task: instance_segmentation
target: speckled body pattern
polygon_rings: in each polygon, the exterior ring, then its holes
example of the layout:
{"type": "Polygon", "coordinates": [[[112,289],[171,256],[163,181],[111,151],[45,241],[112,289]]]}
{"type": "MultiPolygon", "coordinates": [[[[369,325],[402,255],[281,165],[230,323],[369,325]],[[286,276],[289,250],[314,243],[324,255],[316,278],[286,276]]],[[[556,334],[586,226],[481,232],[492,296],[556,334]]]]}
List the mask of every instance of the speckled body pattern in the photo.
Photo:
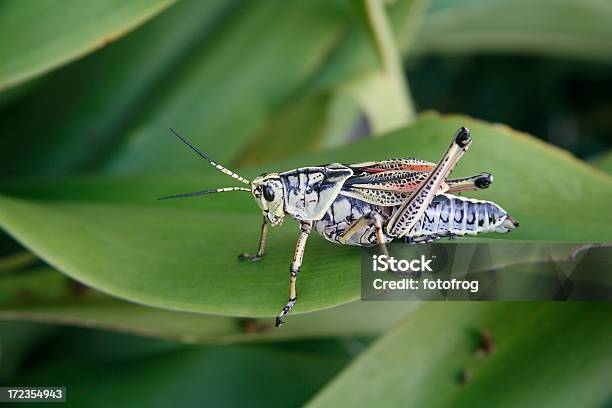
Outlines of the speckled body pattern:
{"type": "MultiPolygon", "coordinates": [[[[421,160],[402,158],[346,165],[336,164],[298,169],[279,174],[285,191],[285,209],[297,219],[314,221],[314,229],[326,239],[334,243],[363,246],[377,245],[374,224],[365,225],[349,238],[343,236],[349,227],[359,219],[372,213],[380,215],[385,226],[401,206],[429,175],[435,164],[421,160]]],[[[438,193],[411,230],[403,236],[394,236],[385,229],[383,236],[386,243],[399,239],[412,243],[426,243],[444,237],[452,237],[489,232],[508,232],[505,224],[508,214],[498,205],[492,202],[452,195],[444,192],[453,187],[453,179],[441,184],[438,193]]]]}
{"type": "MultiPolygon", "coordinates": [[[[434,199],[408,236],[401,239],[407,242],[414,243],[426,243],[444,237],[471,235],[487,232],[508,232],[503,225],[508,215],[502,208],[493,202],[445,194],[440,194],[434,199]]],[[[373,225],[366,226],[359,232],[355,234],[346,241],[341,242],[340,238],[349,226],[358,219],[372,212],[380,214],[386,222],[399,207],[398,205],[387,207],[374,205],[352,197],[345,196],[341,193],[335,200],[322,219],[314,223],[314,228],[326,239],[332,242],[351,245],[370,246],[377,244],[375,230],[373,225]]],[[[397,239],[384,233],[385,244],[397,239]]]]}

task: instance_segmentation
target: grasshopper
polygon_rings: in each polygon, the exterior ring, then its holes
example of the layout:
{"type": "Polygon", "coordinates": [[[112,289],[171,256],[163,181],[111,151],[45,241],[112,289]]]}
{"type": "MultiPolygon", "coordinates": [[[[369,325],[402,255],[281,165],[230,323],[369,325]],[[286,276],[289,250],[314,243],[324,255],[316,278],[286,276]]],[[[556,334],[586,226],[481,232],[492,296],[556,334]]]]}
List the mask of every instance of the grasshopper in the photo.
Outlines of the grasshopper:
{"type": "Polygon", "coordinates": [[[472,140],[469,129],[462,127],[455,134],[449,147],[437,164],[417,159],[405,158],[349,164],[336,163],[295,169],[280,173],[266,173],[250,181],[211,159],[174,130],[170,129],[179,139],[218,170],[250,187],[227,187],[168,196],[160,199],[195,196],[221,192],[238,191],[250,192],[264,215],[258,249],[255,254],[240,253],[239,259],[252,262],[261,260],[264,255],[269,226],[278,226],[288,214],[299,222],[300,232],[290,270],[289,299],[275,320],[276,328],[284,323],[283,319],[297,302],[296,280],[300,271],[307,239],[313,228],[327,240],[340,244],[363,246],[379,245],[382,252],[386,254],[386,243],[400,239],[412,244],[431,242],[442,237],[450,238],[487,232],[507,233],[519,224],[498,205],[492,202],[463,197],[451,194],[488,188],[494,179],[490,173],[484,173],[462,178],[447,178],[456,164],[471,145],[472,140]]]}

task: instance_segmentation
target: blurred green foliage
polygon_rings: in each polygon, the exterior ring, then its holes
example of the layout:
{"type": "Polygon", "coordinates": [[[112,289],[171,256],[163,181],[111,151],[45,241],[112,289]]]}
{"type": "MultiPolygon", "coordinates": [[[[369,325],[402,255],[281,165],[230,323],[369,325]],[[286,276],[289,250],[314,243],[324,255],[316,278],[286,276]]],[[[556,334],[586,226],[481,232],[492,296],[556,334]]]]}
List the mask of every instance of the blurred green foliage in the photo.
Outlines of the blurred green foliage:
{"type": "Polygon", "coordinates": [[[170,136],[167,127],[176,127],[212,156],[250,175],[302,165],[411,156],[436,161],[456,126],[469,125],[475,142],[456,172],[492,171],[496,178],[495,186],[478,196],[498,201],[521,221],[521,228],[505,239],[610,241],[611,164],[611,117],[612,3],[594,0],[353,0],[171,1],[157,0],[80,2],[2,0],[0,4],[0,238],[0,319],[0,379],[3,384],[68,385],[69,401],[75,405],[226,406],[299,406],[312,400],[313,405],[516,405],[595,406],[608,404],[612,397],[605,381],[610,368],[610,305],[603,303],[536,304],[475,304],[359,303],[358,250],[333,246],[313,236],[298,283],[301,299],[287,327],[273,331],[269,320],[285,298],[287,271],[297,230],[291,224],[271,233],[269,255],[260,265],[238,265],[235,255],[256,245],[259,219],[256,206],[245,196],[228,195],[173,203],[154,202],[161,195],[228,184],[228,178],[212,171],[170,136]],[[481,330],[490,331],[498,350],[480,359],[474,355],[481,330]],[[466,114],[533,134],[529,135],[462,116],[420,115],[424,110],[466,114]],[[552,145],[592,162],[599,170],[552,145]]]}

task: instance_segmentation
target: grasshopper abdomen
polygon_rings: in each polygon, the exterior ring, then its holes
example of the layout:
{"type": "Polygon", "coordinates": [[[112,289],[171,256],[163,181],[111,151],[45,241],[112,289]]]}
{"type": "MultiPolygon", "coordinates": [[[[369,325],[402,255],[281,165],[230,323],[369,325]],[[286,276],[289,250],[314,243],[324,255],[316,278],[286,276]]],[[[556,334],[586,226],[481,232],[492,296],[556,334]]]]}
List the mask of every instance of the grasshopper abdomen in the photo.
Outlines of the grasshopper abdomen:
{"type": "Polygon", "coordinates": [[[518,225],[508,214],[505,210],[494,202],[444,194],[439,194],[428,207],[424,215],[415,225],[409,236],[418,242],[419,238],[472,235],[489,232],[506,233],[518,225]]]}

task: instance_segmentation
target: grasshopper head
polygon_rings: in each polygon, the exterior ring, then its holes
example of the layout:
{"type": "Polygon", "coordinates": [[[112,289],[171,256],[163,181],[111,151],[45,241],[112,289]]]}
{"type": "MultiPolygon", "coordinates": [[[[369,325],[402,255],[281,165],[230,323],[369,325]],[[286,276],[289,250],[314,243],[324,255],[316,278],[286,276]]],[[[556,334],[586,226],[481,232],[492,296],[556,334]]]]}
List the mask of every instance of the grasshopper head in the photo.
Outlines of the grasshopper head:
{"type": "Polygon", "coordinates": [[[284,209],[284,188],[278,173],[271,173],[262,175],[254,179],[251,185],[251,190],[256,202],[269,222],[274,226],[282,223],[285,214],[284,209]]]}

